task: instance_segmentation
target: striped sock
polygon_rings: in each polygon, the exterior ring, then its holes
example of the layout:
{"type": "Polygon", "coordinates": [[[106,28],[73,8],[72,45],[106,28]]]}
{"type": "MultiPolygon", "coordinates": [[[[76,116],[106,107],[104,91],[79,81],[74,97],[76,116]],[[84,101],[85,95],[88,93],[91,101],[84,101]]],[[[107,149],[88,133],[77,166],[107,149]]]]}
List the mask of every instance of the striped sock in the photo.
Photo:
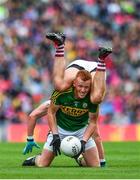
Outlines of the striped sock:
{"type": "Polygon", "coordinates": [[[64,57],[64,44],[61,45],[56,48],[55,58],[56,57],[64,57]]]}
{"type": "Polygon", "coordinates": [[[106,65],[104,61],[100,59],[98,59],[97,70],[100,71],[105,71],[106,69],[106,65]]]}

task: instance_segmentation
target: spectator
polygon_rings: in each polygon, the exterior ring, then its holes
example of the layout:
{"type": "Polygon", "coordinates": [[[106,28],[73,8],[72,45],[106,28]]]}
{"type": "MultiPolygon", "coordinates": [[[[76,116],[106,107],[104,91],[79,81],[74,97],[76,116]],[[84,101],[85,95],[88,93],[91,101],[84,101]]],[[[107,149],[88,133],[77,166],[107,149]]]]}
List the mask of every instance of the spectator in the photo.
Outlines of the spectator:
{"type": "Polygon", "coordinates": [[[58,2],[57,0],[25,1],[21,3],[19,1],[11,0],[0,5],[5,10],[0,12],[0,54],[0,93],[1,111],[2,119],[7,122],[12,122],[25,123],[26,115],[44,99],[48,99],[53,89],[52,80],[53,49],[45,43],[44,33],[47,32],[62,31],[67,34],[68,40],[66,43],[68,63],[76,58],[86,58],[88,60],[96,60],[97,56],[97,47],[102,45],[113,47],[113,54],[107,62],[107,83],[110,90],[110,99],[108,103],[108,95],[102,105],[101,115],[106,119],[101,123],[114,123],[118,124],[118,117],[124,119],[124,124],[129,123],[139,123],[140,103],[140,67],[140,55],[139,51],[140,47],[140,16],[139,7],[140,3],[137,1],[126,1],[109,0],[105,1],[95,0],[87,0],[83,1],[79,0],[64,1],[58,2]],[[106,111],[105,105],[110,103],[109,113],[103,114],[102,113],[106,111]],[[86,50],[88,47],[88,53],[86,50]]]}

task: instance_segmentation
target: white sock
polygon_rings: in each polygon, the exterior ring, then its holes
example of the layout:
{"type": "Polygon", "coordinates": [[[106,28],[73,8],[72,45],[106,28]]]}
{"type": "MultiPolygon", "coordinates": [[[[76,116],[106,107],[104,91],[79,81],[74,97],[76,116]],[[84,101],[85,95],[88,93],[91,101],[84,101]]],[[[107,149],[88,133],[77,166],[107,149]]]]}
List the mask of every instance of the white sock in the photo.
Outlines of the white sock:
{"type": "Polygon", "coordinates": [[[100,162],[105,162],[107,160],[103,159],[100,159],[100,162]]]}

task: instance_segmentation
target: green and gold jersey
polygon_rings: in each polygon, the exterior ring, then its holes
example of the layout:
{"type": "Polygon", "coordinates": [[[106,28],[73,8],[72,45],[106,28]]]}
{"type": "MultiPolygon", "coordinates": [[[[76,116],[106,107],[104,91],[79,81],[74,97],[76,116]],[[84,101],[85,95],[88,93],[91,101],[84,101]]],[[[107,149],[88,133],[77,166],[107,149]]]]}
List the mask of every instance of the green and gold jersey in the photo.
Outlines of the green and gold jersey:
{"type": "Polygon", "coordinates": [[[75,131],[80,129],[87,125],[89,117],[89,112],[95,113],[96,112],[98,108],[98,104],[92,104],[90,101],[90,97],[88,94],[85,98],[81,99],[76,99],[74,96],[74,90],[72,86],[71,88],[66,91],[62,92],[54,91],[51,97],[52,102],[56,105],[60,105],[60,107],[56,114],[57,124],[62,128],[69,131],[75,131]]]}

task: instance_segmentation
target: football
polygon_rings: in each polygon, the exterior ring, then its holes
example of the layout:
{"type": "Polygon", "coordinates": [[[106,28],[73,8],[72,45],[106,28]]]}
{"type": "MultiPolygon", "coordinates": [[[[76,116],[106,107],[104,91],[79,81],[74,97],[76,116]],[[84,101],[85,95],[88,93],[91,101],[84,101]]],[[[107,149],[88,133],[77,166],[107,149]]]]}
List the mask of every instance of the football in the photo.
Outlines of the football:
{"type": "Polygon", "coordinates": [[[73,136],[68,136],[64,138],[61,142],[60,148],[63,153],[67,156],[72,157],[76,156],[80,151],[81,149],[81,143],[79,139],[77,137],[73,136]]]}

